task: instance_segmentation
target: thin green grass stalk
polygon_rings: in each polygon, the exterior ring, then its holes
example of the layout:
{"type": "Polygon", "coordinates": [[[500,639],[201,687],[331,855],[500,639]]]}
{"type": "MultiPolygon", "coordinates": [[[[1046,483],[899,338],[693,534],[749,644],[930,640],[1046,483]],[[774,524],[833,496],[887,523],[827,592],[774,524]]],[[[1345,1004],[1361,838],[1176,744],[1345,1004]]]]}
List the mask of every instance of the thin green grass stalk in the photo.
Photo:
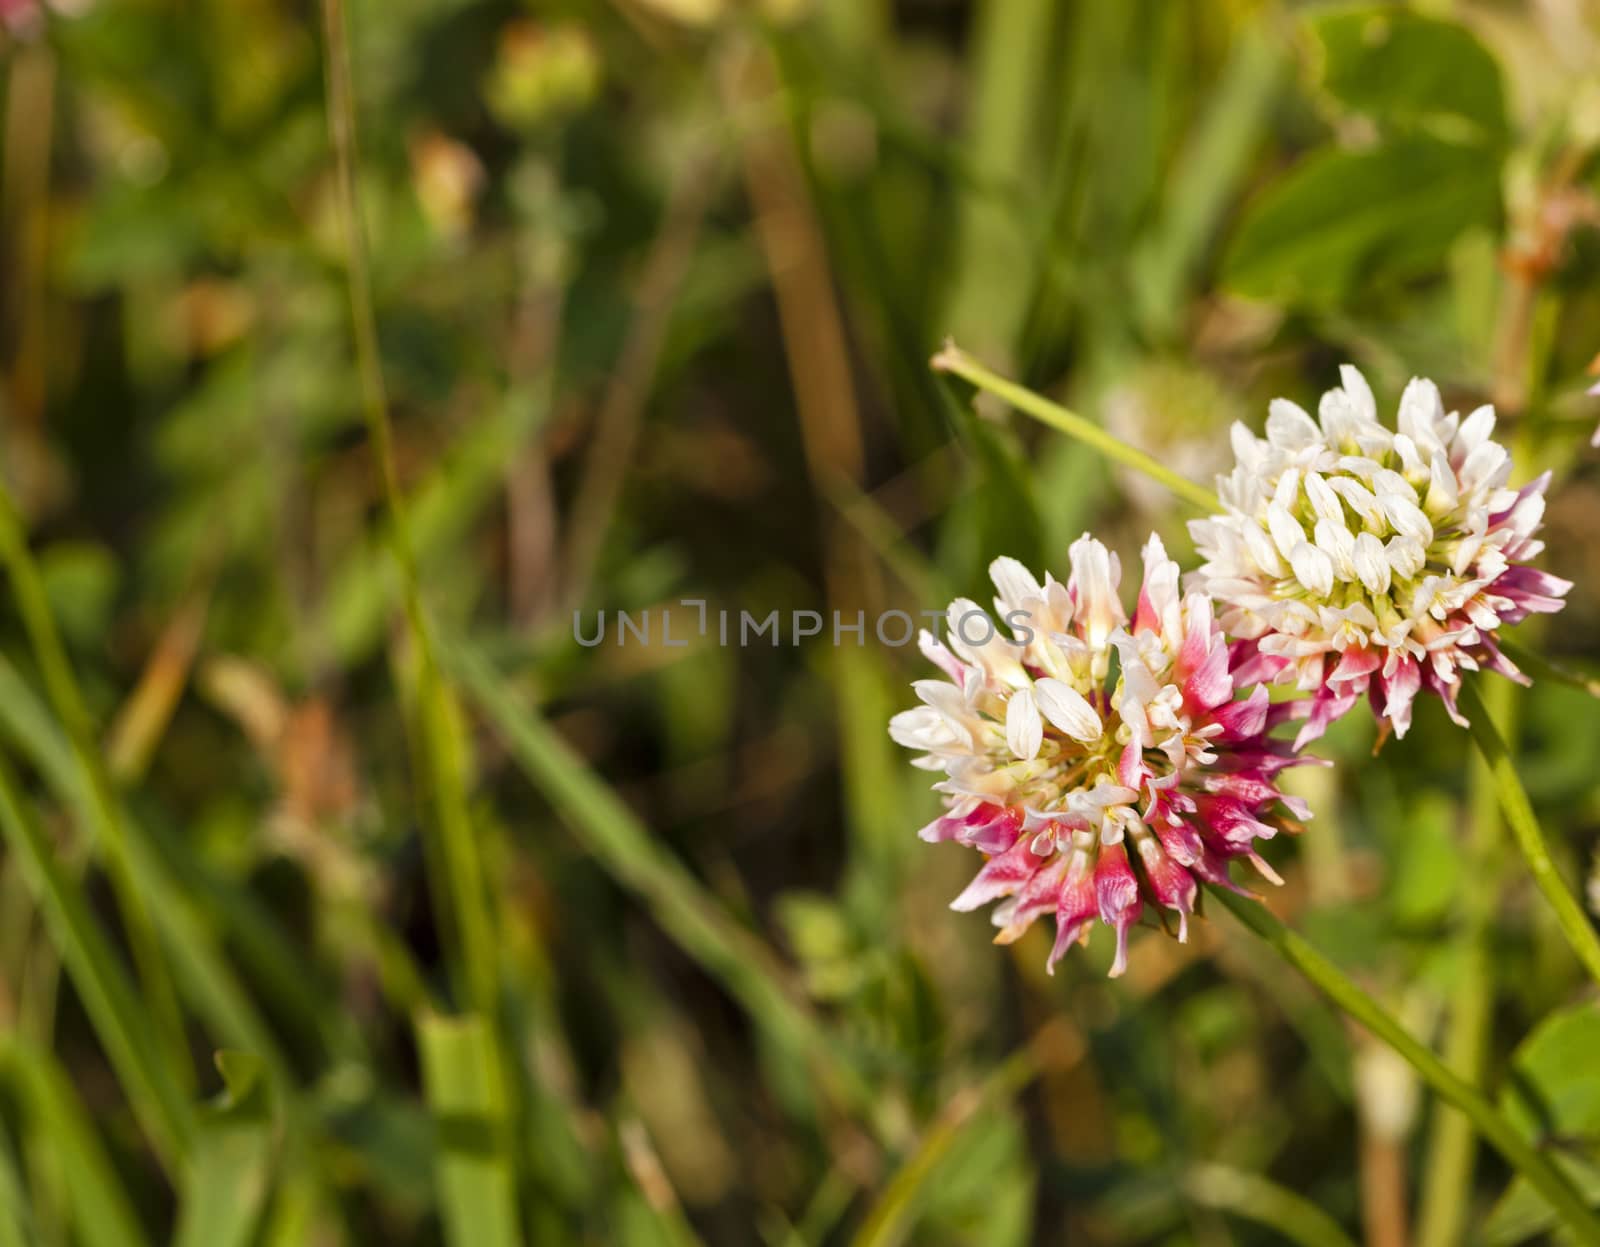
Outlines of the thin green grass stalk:
{"type": "Polygon", "coordinates": [[[129,828],[120,816],[112,785],[97,745],[92,720],[53,617],[43,581],[10,494],[0,482],[0,560],[6,565],[26,633],[54,710],[64,729],[88,796],[89,831],[102,858],[117,901],[144,994],[146,1008],[180,1087],[193,1090],[193,1072],[188,1058],[181,1011],[145,897],[135,883],[129,861],[129,828]]]}
{"type": "Polygon", "coordinates": [[[1469,731],[1493,778],[1494,793],[1537,886],[1545,896],[1570,946],[1595,982],[1600,984],[1600,936],[1558,871],[1509,750],[1474,685],[1463,680],[1459,701],[1471,724],[1469,731]]]}
{"type": "MultiPolygon", "coordinates": [[[[1530,1182],[1561,1216],[1581,1242],[1600,1245],[1600,1220],[1566,1177],[1514,1127],[1480,1091],[1449,1068],[1366,993],[1302,937],[1286,926],[1262,902],[1214,887],[1208,894],[1304,975],[1341,1010],[1406,1060],[1435,1092],[1462,1112],[1507,1162],[1530,1182]]],[[[1474,720],[1488,722],[1480,705],[1474,713],[1474,720]]]]}
{"type": "Polygon", "coordinates": [[[492,1030],[483,1019],[472,1015],[448,1018],[425,1013],[417,1019],[416,1030],[424,1088],[437,1133],[439,1200],[447,1241],[453,1247],[516,1247],[521,1241],[515,1198],[516,1177],[511,1157],[510,1129],[504,1115],[507,1097],[492,1030]]]}
{"type": "Polygon", "coordinates": [[[356,122],[351,80],[351,64],[343,0],[323,0],[328,125],[336,159],[339,211],[343,230],[354,341],[366,427],[381,474],[388,516],[391,549],[400,571],[405,618],[418,663],[417,710],[448,895],[445,899],[454,920],[463,997],[486,1018],[498,1017],[496,951],[489,916],[489,896],[468,807],[454,701],[439,674],[434,640],[422,604],[416,561],[410,539],[405,501],[397,473],[356,177],[356,122]]]}
{"type": "MultiPolygon", "coordinates": [[[[25,1133],[31,1152],[50,1151],[62,1180],[65,1218],[72,1223],[72,1242],[88,1247],[146,1247],[148,1242],[129,1193],[103,1145],[103,1124],[93,1118],[80,1098],[70,1075],[49,1051],[11,1036],[0,1036],[0,1080],[29,1123],[25,1133]]],[[[40,1236],[26,1241],[52,1243],[67,1241],[63,1225],[40,1226],[40,1236]]],[[[24,1203],[17,1205],[19,1212],[29,1206],[24,1203]]]]}
{"type": "Polygon", "coordinates": [[[852,1241],[852,1247],[897,1247],[908,1240],[930,1183],[969,1125],[1014,1096],[1038,1074],[1041,1064],[1039,1045],[1031,1042],[1002,1062],[986,1079],[957,1093],[921,1138],[917,1146],[888,1181],[852,1241]]]}
{"type": "MultiPolygon", "coordinates": [[[[1443,1054],[1444,1062],[1469,1082],[1478,1083],[1483,1079],[1493,995],[1492,928],[1503,876],[1498,864],[1503,832],[1490,768],[1481,756],[1473,757],[1468,775],[1471,830],[1460,908],[1462,923],[1460,936],[1465,956],[1448,1006],[1448,1031],[1443,1054]]],[[[1469,1212],[1477,1140],[1469,1120],[1440,1103],[1435,1109],[1424,1166],[1416,1239],[1418,1247],[1451,1247],[1460,1242],[1469,1212]]],[[[1512,686],[1508,681],[1493,682],[1484,700],[1493,718],[1512,736],[1512,686]]]]}
{"type": "MultiPolygon", "coordinates": [[[[133,833],[128,844],[128,865],[133,885],[146,902],[170,958],[177,981],[193,1008],[222,1042],[254,1052],[266,1062],[276,1078],[286,1086],[290,1079],[288,1060],[249,993],[226,961],[211,930],[196,914],[184,881],[175,875],[155,838],[127,813],[126,807],[114,797],[112,810],[133,833]]],[[[32,689],[9,664],[0,657],[0,733],[35,770],[63,806],[90,824],[95,819],[94,795],[83,772],[76,766],[70,745],[32,689]]]]}
{"type": "MultiPolygon", "coordinates": [[[[963,147],[971,170],[985,185],[1024,185],[1035,165],[1041,118],[1048,115],[1056,79],[1050,71],[1051,36],[1058,7],[1029,0],[991,0],[977,8],[969,60],[969,95],[963,147]]],[[[1038,210],[1038,199],[1004,196],[978,191],[959,196],[958,249],[945,310],[945,322],[952,333],[973,343],[982,354],[1013,359],[1033,291],[1030,283],[1017,280],[1017,274],[1030,272],[1036,222],[1023,218],[1022,204],[1038,210]]]]}
{"type": "Polygon", "coordinates": [[[1209,1163],[1195,1166],[1188,1171],[1183,1182],[1184,1193],[1192,1202],[1251,1221],[1277,1232],[1287,1241],[1306,1247],[1356,1247],[1354,1242],[1331,1216],[1299,1194],[1264,1177],[1222,1165],[1209,1163]]]}
{"type": "Polygon", "coordinates": [[[950,341],[931,361],[935,370],[961,377],[979,388],[995,395],[1020,411],[1075,438],[1113,460],[1146,474],[1186,501],[1205,511],[1220,511],[1220,503],[1215,493],[1189,480],[1168,468],[1153,457],[1129,445],[1082,416],[994,373],[950,341]]]}
{"type": "Polygon", "coordinates": [[[101,1044],[156,1155],[171,1175],[179,1172],[194,1137],[194,1121],[186,1094],[161,1057],[141,1002],[81,889],[62,870],[51,844],[23,799],[7,764],[0,759],[0,834],[22,865],[35,898],[101,1044]]]}
{"type": "Polygon", "coordinates": [[[644,900],[661,928],[725,987],[784,1050],[810,1061],[820,1076],[825,1091],[838,1102],[870,1116],[879,1097],[835,1051],[822,1025],[788,987],[781,963],[761,939],[736,924],[676,859],[663,850],[629,808],[540,717],[520,705],[503,676],[478,653],[458,641],[447,649],[452,671],[468,698],[504,741],[515,764],[541,791],[608,873],[644,900]]]}
{"type": "Polygon", "coordinates": [[[25,1185],[15,1162],[15,1157],[8,1139],[0,1136],[0,1247],[26,1247],[38,1241],[38,1235],[30,1214],[25,1185]]]}

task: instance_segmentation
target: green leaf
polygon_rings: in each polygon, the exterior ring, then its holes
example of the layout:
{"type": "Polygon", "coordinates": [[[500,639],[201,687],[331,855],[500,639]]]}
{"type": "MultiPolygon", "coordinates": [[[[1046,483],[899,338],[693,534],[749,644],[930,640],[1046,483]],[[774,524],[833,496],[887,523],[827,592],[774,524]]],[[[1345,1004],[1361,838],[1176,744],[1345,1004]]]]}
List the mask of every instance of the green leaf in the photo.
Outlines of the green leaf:
{"type": "Polygon", "coordinates": [[[504,1106],[506,1098],[492,1038],[485,1022],[474,1016],[451,1018],[427,1014],[418,1020],[417,1029],[425,1094],[434,1118],[437,1141],[439,1197],[447,1241],[455,1247],[515,1247],[522,1242],[516,1211],[514,1178],[504,1106]]]}
{"type": "Polygon", "coordinates": [[[271,1104],[262,1060],[250,1054],[226,1050],[216,1053],[216,1065],[224,1080],[224,1091],[206,1108],[193,1163],[188,1174],[174,1243],[176,1247],[242,1247],[253,1240],[265,1206],[272,1168],[272,1135],[271,1104]]]}
{"type": "MultiPolygon", "coordinates": [[[[1508,1117],[1528,1136],[1543,1144],[1592,1205],[1600,1206],[1600,1067],[1593,1058],[1600,1049],[1600,1006],[1588,1003],[1551,1015],[1524,1040],[1513,1057],[1512,1072],[1502,1097],[1508,1117]]],[[[1557,1216],[1540,1195],[1521,1177],[1514,1180],[1485,1225],[1485,1241],[1491,1244],[1513,1244],[1555,1229],[1557,1216]]]]}
{"type": "Polygon", "coordinates": [[[1505,104],[1499,67],[1493,56],[1469,30],[1454,22],[1425,17],[1385,3],[1326,11],[1309,18],[1310,31],[1317,42],[1322,62],[1322,87],[1346,108],[1372,116],[1381,126],[1405,129],[1422,128],[1442,137],[1499,143],[1507,136],[1505,104]]]}
{"type": "Polygon", "coordinates": [[[1311,155],[1250,205],[1224,262],[1224,280],[1240,293],[1252,297],[1327,304],[1343,299],[1363,278],[1381,272],[1388,282],[1403,280],[1439,267],[1456,236],[1471,226],[1496,222],[1500,209],[1499,165],[1485,150],[1414,135],[1360,153],[1329,148],[1311,155]]]}

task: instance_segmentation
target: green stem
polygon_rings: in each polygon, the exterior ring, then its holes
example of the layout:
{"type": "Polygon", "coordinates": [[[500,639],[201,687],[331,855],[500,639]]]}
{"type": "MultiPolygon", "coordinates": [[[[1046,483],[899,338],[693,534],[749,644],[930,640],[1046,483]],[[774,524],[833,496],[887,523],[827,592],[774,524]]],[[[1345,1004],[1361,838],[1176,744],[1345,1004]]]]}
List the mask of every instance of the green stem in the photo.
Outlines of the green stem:
{"type": "MultiPolygon", "coordinates": [[[[1030,1043],[1004,1061],[983,1082],[964,1088],[953,1097],[882,1191],[853,1240],[852,1247],[897,1247],[909,1237],[929,1184],[958,1143],[969,1124],[984,1117],[1022,1089],[1040,1070],[1042,1055],[1039,1043],[1030,1043]]],[[[1081,1040],[1072,1043],[1074,1058],[1081,1053],[1081,1040]]]]}
{"type": "Polygon", "coordinates": [[[1600,680],[1569,668],[1545,657],[1513,640],[1501,637],[1496,641],[1505,655],[1509,658],[1530,677],[1572,687],[1593,697],[1600,698],[1600,680]]]}
{"type": "MultiPolygon", "coordinates": [[[[1480,1091],[1447,1067],[1434,1053],[1408,1033],[1388,1012],[1301,936],[1283,924],[1261,902],[1216,887],[1208,893],[1306,977],[1340,1009],[1400,1055],[1437,1094],[1460,1110],[1492,1146],[1539,1191],[1583,1242],[1600,1245],[1600,1220],[1565,1176],[1548,1159],[1527,1141],[1480,1091]]],[[[1475,719],[1487,723],[1487,716],[1475,713],[1475,719]]]]}
{"type": "Polygon", "coordinates": [[[489,919],[488,893],[467,803],[458,712],[453,698],[440,677],[436,647],[422,604],[415,556],[410,537],[405,502],[396,467],[356,176],[356,125],[343,0],[323,0],[328,123],[336,158],[338,205],[344,237],[353,333],[366,429],[379,465],[388,516],[391,549],[400,570],[406,621],[418,662],[417,708],[448,896],[445,900],[455,922],[462,973],[462,993],[485,1018],[496,1017],[496,950],[489,919]]]}
{"type": "MultiPolygon", "coordinates": [[[[1443,1053],[1444,1062],[1470,1082],[1480,1082],[1484,1070],[1493,997],[1492,929],[1503,877],[1500,862],[1503,829],[1496,799],[1493,777],[1482,757],[1473,759],[1468,778],[1471,833],[1460,903],[1463,962],[1448,1004],[1448,1030],[1443,1053]]],[[[1460,1241],[1468,1212],[1477,1142],[1469,1121],[1444,1105],[1437,1106],[1432,1122],[1423,1177],[1416,1238],[1418,1247],[1448,1247],[1460,1241]]],[[[1498,680],[1489,686],[1486,699],[1491,715],[1511,734],[1511,683],[1498,680]]]]}
{"type": "Polygon", "coordinates": [[[1600,983],[1600,936],[1558,871],[1510,753],[1475,687],[1464,680],[1459,698],[1464,713],[1471,719],[1470,733],[1492,776],[1498,801],[1537,886],[1547,899],[1570,946],[1596,983],[1600,983]]]}
{"type": "Polygon", "coordinates": [[[75,765],[88,796],[89,832],[102,859],[118,905],[138,973],[170,1067],[180,1086],[192,1089],[193,1082],[181,1012],[149,908],[130,867],[129,835],[96,744],[94,725],[51,611],[44,583],[18,514],[6,488],[0,482],[0,558],[8,572],[22,621],[49,699],[67,737],[75,765]]]}
{"type": "Polygon", "coordinates": [[[1275,1231],[1288,1241],[1307,1247],[1356,1247],[1334,1219],[1311,1201],[1289,1189],[1258,1175],[1216,1164],[1200,1164],[1188,1171],[1183,1182],[1184,1193],[1195,1203],[1253,1221],[1275,1231]]]}
{"type": "Polygon", "coordinates": [[[1071,436],[1112,459],[1147,475],[1199,509],[1215,512],[1222,508],[1215,493],[1171,470],[1151,456],[1129,445],[1082,416],[994,373],[953,343],[948,343],[931,361],[935,370],[960,376],[979,388],[995,395],[1020,411],[1071,436]]]}

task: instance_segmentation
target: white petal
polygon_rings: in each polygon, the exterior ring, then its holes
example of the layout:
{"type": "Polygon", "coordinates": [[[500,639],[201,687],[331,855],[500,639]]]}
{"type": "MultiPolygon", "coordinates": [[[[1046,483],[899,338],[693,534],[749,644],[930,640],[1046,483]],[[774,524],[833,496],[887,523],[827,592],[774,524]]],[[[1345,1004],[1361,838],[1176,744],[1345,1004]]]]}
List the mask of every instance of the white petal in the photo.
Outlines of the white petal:
{"type": "Polygon", "coordinates": [[[1034,695],[1038,708],[1054,727],[1082,743],[1091,743],[1098,740],[1103,732],[1100,717],[1085,698],[1069,685],[1057,679],[1047,678],[1035,682],[1034,695]]]}
{"type": "Polygon", "coordinates": [[[1246,425],[1236,420],[1230,428],[1230,441],[1237,463],[1248,470],[1257,470],[1264,461],[1269,448],[1268,444],[1254,435],[1246,425]]]}
{"type": "Polygon", "coordinates": [[[1304,486],[1305,492],[1314,511],[1320,516],[1342,524],[1343,520],[1343,509],[1339,498],[1319,473],[1309,472],[1305,475],[1304,486]]]}
{"type": "Polygon", "coordinates": [[[1371,487],[1377,495],[1391,494],[1413,502],[1418,501],[1418,496],[1413,486],[1399,473],[1387,468],[1379,468],[1372,474],[1371,487]]]}
{"type": "Polygon", "coordinates": [[[1179,625],[1179,568],[1176,562],[1167,556],[1164,546],[1157,535],[1152,534],[1143,550],[1144,577],[1141,595],[1148,600],[1156,617],[1158,629],[1167,635],[1172,635],[1179,625]]]}
{"type": "Polygon", "coordinates": [[[1314,446],[1322,442],[1322,433],[1310,416],[1298,405],[1286,399],[1276,398],[1270,402],[1266,431],[1269,442],[1279,449],[1292,452],[1314,446]]]}
{"type": "Polygon", "coordinates": [[[1277,577],[1284,573],[1279,553],[1266,532],[1257,523],[1249,522],[1241,528],[1241,537],[1250,558],[1261,571],[1270,577],[1277,577]]]}
{"type": "Polygon", "coordinates": [[[1008,747],[1014,756],[1024,760],[1031,760],[1037,756],[1042,744],[1043,725],[1031,691],[1027,688],[1020,688],[1012,694],[1007,704],[1006,733],[1008,747]]]}
{"type": "Polygon", "coordinates": [[[1438,389],[1434,382],[1425,378],[1413,378],[1408,384],[1401,398],[1397,422],[1399,430],[1415,442],[1420,452],[1426,455],[1443,448],[1436,431],[1436,425],[1443,417],[1443,408],[1438,389]]]}
{"type": "Polygon", "coordinates": [[[1357,578],[1354,562],[1355,538],[1342,523],[1321,517],[1316,524],[1314,533],[1315,545],[1331,558],[1335,572],[1339,579],[1349,581],[1357,578]]]}
{"type": "Polygon", "coordinates": [[[1332,592],[1334,580],[1334,565],[1328,554],[1302,539],[1289,553],[1289,559],[1297,580],[1312,592],[1325,595],[1332,592]]]}
{"type": "Polygon", "coordinates": [[[1408,579],[1416,575],[1426,565],[1426,550],[1422,543],[1412,536],[1398,535],[1391,538],[1386,544],[1385,549],[1386,557],[1395,574],[1403,579],[1408,579]]]}
{"type": "Polygon", "coordinates": [[[1349,397],[1358,417],[1365,421],[1375,422],[1377,418],[1376,406],[1372,390],[1362,374],[1352,365],[1346,364],[1340,366],[1340,374],[1343,390],[1349,397]]]}
{"type": "Polygon", "coordinates": [[[957,738],[936,710],[928,706],[920,706],[913,709],[901,712],[892,717],[889,724],[889,733],[893,741],[905,747],[924,750],[950,746],[957,743],[957,738]]]}
{"type": "Polygon", "coordinates": [[[1384,513],[1374,494],[1358,481],[1348,477],[1336,477],[1330,483],[1330,487],[1340,494],[1356,513],[1360,516],[1364,523],[1374,528],[1381,528],[1384,524],[1384,513]]]}
{"type": "Polygon", "coordinates": [[[1126,620],[1117,593],[1119,577],[1119,564],[1102,543],[1085,534],[1072,544],[1068,551],[1072,571],[1069,586],[1075,594],[1077,603],[1077,618],[1082,622],[1087,640],[1096,647],[1104,644],[1112,629],[1126,620]]]}
{"type": "Polygon", "coordinates": [[[1391,570],[1382,542],[1370,532],[1363,532],[1356,537],[1353,557],[1356,572],[1363,585],[1373,594],[1387,593],[1391,580],[1391,570]]]}
{"type": "Polygon", "coordinates": [[[1461,452],[1468,453],[1486,443],[1494,431],[1496,420],[1494,408],[1490,405],[1483,405],[1474,410],[1460,424],[1454,440],[1455,446],[1461,452]]]}
{"type": "Polygon", "coordinates": [[[1396,531],[1403,536],[1413,538],[1425,546],[1433,540],[1433,528],[1423,511],[1413,502],[1397,494],[1385,493],[1378,497],[1385,514],[1396,531]]]}
{"type": "Polygon", "coordinates": [[[1304,543],[1305,535],[1301,526],[1280,503],[1275,502],[1269,506],[1267,514],[1267,524],[1274,543],[1283,557],[1292,557],[1292,551],[1300,544],[1304,543]]]}
{"type": "Polygon", "coordinates": [[[1008,557],[998,557],[989,566],[990,575],[1001,600],[1008,609],[1016,609],[1033,599],[1042,599],[1043,589],[1029,570],[1016,559],[1008,557]]]}
{"type": "Polygon", "coordinates": [[[1403,432],[1392,438],[1392,448],[1401,460],[1403,472],[1409,479],[1413,473],[1420,474],[1427,470],[1420,452],[1414,440],[1403,432]]]}
{"type": "Polygon", "coordinates": [[[1431,455],[1430,472],[1431,479],[1425,499],[1425,509],[1430,515],[1442,516],[1453,510],[1458,505],[1459,495],[1456,475],[1443,451],[1436,451],[1431,455]]]}
{"type": "Polygon", "coordinates": [[[1495,442],[1484,442],[1473,449],[1466,457],[1459,470],[1458,474],[1462,487],[1470,491],[1502,485],[1509,475],[1510,461],[1508,453],[1504,447],[1495,442]]]}

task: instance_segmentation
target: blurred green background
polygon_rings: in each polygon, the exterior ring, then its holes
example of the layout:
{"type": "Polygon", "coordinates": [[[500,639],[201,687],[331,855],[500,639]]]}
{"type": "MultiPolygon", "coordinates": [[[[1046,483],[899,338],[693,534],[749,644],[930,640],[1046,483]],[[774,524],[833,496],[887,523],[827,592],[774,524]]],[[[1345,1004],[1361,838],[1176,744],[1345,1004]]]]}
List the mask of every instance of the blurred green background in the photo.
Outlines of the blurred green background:
{"type": "MultiPolygon", "coordinates": [[[[1600,657],[1600,476],[1587,371],[1600,343],[1600,6],[1580,0],[1315,8],[1238,0],[572,0],[348,0],[357,192],[420,611],[409,612],[362,397],[326,96],[324,11],[292,0],[0,0],[0,557],[0,1244],[133,1244],[1172,1244],[1513,1242],[1546,1233],[1543,1207],[1397,1066],[1221,916],[1183,945],[1140,931],[1126,979],[1106,981],[1107,940],[1044,974],[1049,925],[1000,950],[981,917],[947,912],[976,859],[914,838],[937,804],[884,729],[924,664],[871,635],[721,646],[672,616],[682,647],[617,638],[615,612],[840,612],[936,609],[958,592],[988,601],[984,568],[999,553],[1063,574],[1066,545],[1088,526],[1132,556],[1152,528],[1185,558],[1184,505],[927,369],[944,336],[1201,480],[1227,462],[1226,428],[1281,393],[1310,406],[1347,360],[1365,369],[1388,412],[1411,374],[1433,375],[1454,407],[1495,400],[1524,478],[1554,468],[1545,567],[1578,582],[1567,610],[1524,641],[1577,668],[1600,657]]],[[[1267,898],[1600,1192],[1600,1014],[1505,840],[1463,737],[1432,705],[1374,760],[1372,726],[1353,715],[1319,750],[1349,765],[1296,778],[1319,814],[1304,837],[1268,850],[1287,883],[1267,898]]],[[[1600,827],[1600,705],[1550,682],[1494,700],[1571,881],[1590,879],[1600,827]]]]}

